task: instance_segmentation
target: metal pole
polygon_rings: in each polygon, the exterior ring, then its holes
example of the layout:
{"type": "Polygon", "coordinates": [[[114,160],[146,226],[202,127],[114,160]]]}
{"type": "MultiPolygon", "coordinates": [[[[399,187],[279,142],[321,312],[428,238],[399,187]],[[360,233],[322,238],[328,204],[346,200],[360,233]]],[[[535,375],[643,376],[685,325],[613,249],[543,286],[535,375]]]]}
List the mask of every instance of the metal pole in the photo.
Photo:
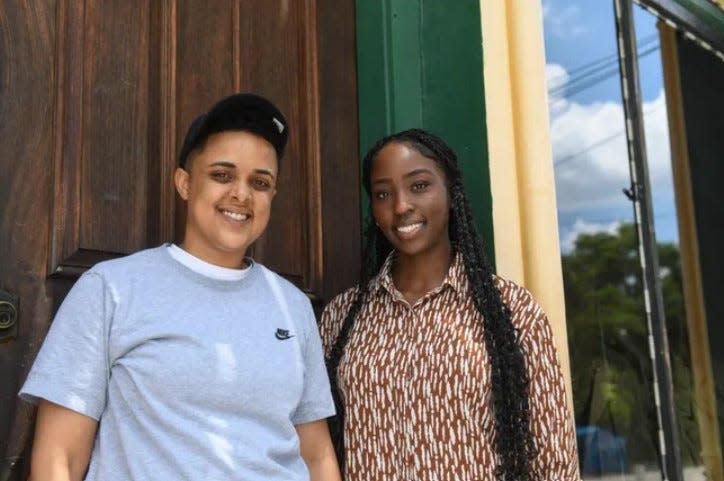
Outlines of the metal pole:
{"type": "Polygon", "coordinates": [[[665,481],[683,481],[679,436],[674,404],[673,387],[659,270],[658,254],[653,221],[652,199],[648,172],[639,78],[637,51],[632,6],[632,0],[613,0],[617,35],[618,53],[626,128],[631,185],[631,189],[625,192],[633,204],[639,244],[639,255],[642,272],[644,298],[649,338],[649,350],[653,366],[654,388],[659,435],[662,476],[665,481]]]}

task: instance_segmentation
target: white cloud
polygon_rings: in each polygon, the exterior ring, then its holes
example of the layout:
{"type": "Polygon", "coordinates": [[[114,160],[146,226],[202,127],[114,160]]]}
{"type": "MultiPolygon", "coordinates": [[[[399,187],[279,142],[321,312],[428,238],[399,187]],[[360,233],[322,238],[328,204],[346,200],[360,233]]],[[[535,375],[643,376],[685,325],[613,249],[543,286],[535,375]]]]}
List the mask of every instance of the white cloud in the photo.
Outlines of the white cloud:
{"type": "Polygon", "coordinates": [[[554,118],[567,109],[568,102],[565,97],[565,86],[569,80],[569,75],[566,69],[561,64],[546,64],[545,72],[546,76],[547,90],[549,94],[548,102],[551,118],[554,118]]]}
{"type": "Polygon", "coordinates": [[[568,81],[569,77],[567,70],[562,65],[554,63],[546,64],[545,72],[549,90],[559,87],[563,85],[568,81]]]}
{"type": "MultiPolygon", "coordinates": [[[[558,209],[563,212],[585,209],[618,206],[629,202],[622,193],[622,188],[630,187],[630,179],[622,103],[602,102],[586,105],[561,98],[551,98],[551,137],[553,149],[558,209]]],[[[667,119],[663,89],[655,100],[643,104],[646,144],[650,180],[652,184],[653,194],[671,196],[672,189],[667,119]]],[[[566,78],[565,70],[560,65],[550,64],[546,72],[559,78],[566,78]]]]}
{"type": "Polygon", "coordinates": [[[585,19],[579,6],[575,5],[567,5],[564,7],[559,7],[552,1],[548,0],[543,2],[543,14],[545,29],[560,38],[567,38],[579,36],[590,31],[583,23],[585,19]]]}
{"type": "Polygon", "coordinates": [[[583,234],[591,234],[603,232],[613,235],[616,234],[621,224],[621,221],[615,221],[608,223],[603,223],[589,222],[581,218],[577,218],[570,230],[561,233],[561,248],[562,252],[567,253],[573,249],[576,239],[583,234]]]}

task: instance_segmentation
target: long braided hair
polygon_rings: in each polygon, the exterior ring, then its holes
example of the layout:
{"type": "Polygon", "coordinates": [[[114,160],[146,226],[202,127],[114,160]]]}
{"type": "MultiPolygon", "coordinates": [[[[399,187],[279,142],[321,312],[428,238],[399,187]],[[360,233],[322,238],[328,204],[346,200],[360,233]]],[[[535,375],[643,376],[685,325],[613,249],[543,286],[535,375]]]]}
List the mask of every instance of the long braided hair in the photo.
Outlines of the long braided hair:
{"type": "MultiPolygon", "coordinates": [[[[437,162],[446,174],[450,203],[448,234],[453,248],[461,254],[475,307],[483,324],[483,338],[489,357],[491,368],[492,402],[495,419],[495,447],[499,461],[497,478],[508,480],[529,480],[531,459],[535,456],[535,448],[529,426],[529,381],[521,348],[517,340],[517,332],[511,321],[512,315],[494,282],[493,271],[485,253],[483,242],[476,230],[470,206],[465,194],[456,154],[438,137],[421,129],[411,129],[380,139],[369,151],[363,160],[363,184],[369,195],[372,164],[380,149],[391,143],[403,143],[417,150],[420,154],[437,162]]],[[[339,334],[328,355],[327,365],[338,415],[329,425],[340,465],[344,467],[344,408],[338,386],[337,370],[352,328],[367,299],[369,282],[379,270],[392,247],[370,216],[367,220],[363,267],[356,297],[345,317],[339,334]]]]}

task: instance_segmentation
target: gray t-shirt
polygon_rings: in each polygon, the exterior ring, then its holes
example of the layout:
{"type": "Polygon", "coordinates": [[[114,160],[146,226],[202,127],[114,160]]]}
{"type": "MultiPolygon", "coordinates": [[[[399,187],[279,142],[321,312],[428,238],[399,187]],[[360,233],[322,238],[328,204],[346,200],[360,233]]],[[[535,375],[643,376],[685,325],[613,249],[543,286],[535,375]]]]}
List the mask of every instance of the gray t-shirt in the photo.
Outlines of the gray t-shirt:
{"type": "Polygon", "coordinates": [[[86,480],[265,480],[308,480],[309,476],[299,452],[299,442],[294,426],[332,416],[334,411],[315,318],[307,297],[286,280],[257,263],[238,281],[222,281],[199,274],[176,261],[163,246],[95,266],[78,280],[59,310],[20,395],[31,403],[43,398],[100,421],[86,480]]]}

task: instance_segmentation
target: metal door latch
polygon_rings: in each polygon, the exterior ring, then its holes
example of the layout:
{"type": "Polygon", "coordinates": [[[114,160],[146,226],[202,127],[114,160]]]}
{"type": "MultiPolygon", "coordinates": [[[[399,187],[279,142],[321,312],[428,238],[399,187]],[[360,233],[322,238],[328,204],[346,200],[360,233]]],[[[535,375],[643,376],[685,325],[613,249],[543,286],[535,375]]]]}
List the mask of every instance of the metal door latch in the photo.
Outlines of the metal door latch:
{"type": "Polygon", "coordinates": [[[18,320],[18,298],[0,288],[0,342],[15,338],[18,332],[17,320],[18,320]]]}

